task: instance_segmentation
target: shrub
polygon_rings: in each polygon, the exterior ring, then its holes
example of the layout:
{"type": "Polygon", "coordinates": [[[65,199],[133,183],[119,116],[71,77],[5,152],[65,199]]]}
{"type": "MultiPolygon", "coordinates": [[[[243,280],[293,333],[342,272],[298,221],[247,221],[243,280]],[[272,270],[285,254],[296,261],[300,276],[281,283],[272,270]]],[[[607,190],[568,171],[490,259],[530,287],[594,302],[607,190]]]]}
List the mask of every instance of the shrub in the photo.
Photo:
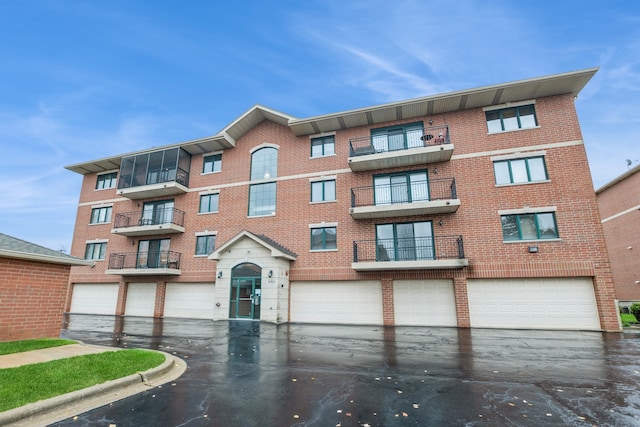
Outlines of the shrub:
{"type": "Polygon", "coordinates": [[[640,303],[632,303],[629,308],[629,312],[635,316],[636,320],[640,320],[640,303]]]}

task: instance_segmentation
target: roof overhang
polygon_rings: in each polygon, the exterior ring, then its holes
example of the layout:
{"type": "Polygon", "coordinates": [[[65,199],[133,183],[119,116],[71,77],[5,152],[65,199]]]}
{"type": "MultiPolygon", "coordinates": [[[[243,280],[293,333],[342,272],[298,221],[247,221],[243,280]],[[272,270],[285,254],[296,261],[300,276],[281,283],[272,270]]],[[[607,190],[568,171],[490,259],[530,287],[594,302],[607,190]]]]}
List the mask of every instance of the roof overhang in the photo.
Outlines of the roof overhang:
{"type": "Polygon", "coordinates": [[[183,142],[67,166],[64,168],[80,174],[96,173],[119,169],[123,157],[180,147],[193,155],[217,151],[235,147],[236,140],[263,121],[268,120],[289,127],[296,136],[310,135],[363,126],[371,126],[397,120],[402,120],[439,114],[455,111],[565,94],[577,95],[599,69],[597,67],[582,70],[452,92],[324,115],[303,119],[299,119],[260,105],[255,105],[215,135],[200,139],[183,142]]]}
{"type": "Polygon", "coordinates": [[[7,258],[41,262],[73,266],[91,266],[95,264],[94,261],[79,259],[81,258],[63,257],[59,257],[40,254],[29,253],[17,251],[13,251],[4,249],[0,249],[0,258],[7,258]]]}
{"type": "Polygon", "coordinates": [[[192,155],[214,152],[235,147],[236,140],[264,120],[272,121],[286,126],[293,117],[263,106],[255,105],[242,115],[215,135],[209,137],[137,151],[129,153],[71,165],[64,168],[80,174],[97,173],[120,169],[122,158],[136,155],[165,150],[178,147],[182,148],[192,155]]]}
{"type": "Polygon", "coordinates": [[[579,93],[598,70],[597,67],[583,70],[529,79],[424,97],[408,100],[303,119],[292,119],[288,125],[296,136],[316,134],[362,126],[370,126],[398,120],[402,120],[439,114],[466,109],[482,107],[564,94],[571,94],[575,96],[579,93]]]}
{"type": "Polygon", "coordinates": [[[296,257],[294,254],[287,252],[268,241],[246,230],[244,230],[226,242],[211,254],[209,255],[208,259],[215,260],[220,260],[221,254],[231,248],[239,241],[245,238],[250,239],[269,250],[270,250],[272,257],[285,259],[291,261],[295,261],[296,257]]]}

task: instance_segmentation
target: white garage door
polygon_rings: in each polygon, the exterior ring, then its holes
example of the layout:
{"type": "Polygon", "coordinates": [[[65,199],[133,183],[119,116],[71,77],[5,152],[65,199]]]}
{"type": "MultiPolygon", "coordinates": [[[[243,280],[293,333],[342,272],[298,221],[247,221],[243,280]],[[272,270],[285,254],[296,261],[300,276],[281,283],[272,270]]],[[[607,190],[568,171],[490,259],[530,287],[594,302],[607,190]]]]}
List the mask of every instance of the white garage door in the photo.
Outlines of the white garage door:
{"type": "Polygon", "coordinates": [[[345,281],[343,282],[295,282],[291,284],[291,296],[290,317],[292,322],[311,323],[361,324],[370,324],[381,325],[383,322],[381,285],[379,281],[345,281]]]}
{"type": "Polygon", "coordinates": [[[452,280],[396,280],[393,285],[395,321],[395,325],[400,326],[457,326],[455,299],[452,280]]]}
{"type": "Polygon", "coordinates": [[[467,280],[468,296],[471,327],[541,329],[600,330],[600,323],[591,278],[546,278],[542,279],[493,279],[467,280]]]}
{"type": "Polygon", "coordinates": [[[117,303],[119,284],[74,284],[73,289],[70,313],[89,314],[115,315],[117,303]]]}
{"type": "Polygon", "coordinates": [[[156,288],[156,283],[132,283],[128,285],[125,311],[125,315],[132,316],[136,316],[153,317],[155,308],[156,288]]]}
{"type": "Polygon", "coordinates": [[[215,304],[215,299],[214,294],[215,288],[213,283],[168,283],[166,291],[164,313],[165,317],[195,318],[200,319],[213,319],[215,304]]]}

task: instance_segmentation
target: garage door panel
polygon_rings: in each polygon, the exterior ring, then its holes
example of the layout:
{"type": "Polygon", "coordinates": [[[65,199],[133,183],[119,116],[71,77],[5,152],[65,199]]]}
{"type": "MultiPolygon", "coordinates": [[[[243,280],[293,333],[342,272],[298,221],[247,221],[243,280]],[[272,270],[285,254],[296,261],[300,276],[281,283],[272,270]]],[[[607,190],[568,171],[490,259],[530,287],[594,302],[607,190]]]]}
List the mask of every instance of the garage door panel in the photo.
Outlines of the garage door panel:
{"type": "Polygon", "coordinates": [[[215,285],[211,283],[168,283],[166,289],[164,313],[164,317],[172,317],[202,319],[213,319],[215,304],[215,285]]]}
{"type": "Polygon", "coordinates": [[[471,327],[526,328],[572,329],[599,330],[600,324],[591,278],[551,278],[548,279],[469,279],[467,285],[471,327]]]}
{"type": "Polygon", "coordinates": [[[395,325],[400,326],[457,326],[455,299],[452,280],[395,280],[394,285],[394,299],[395,325]]]}
{"type": "Polygon", "coordinates": [[[346,281],[344,282],[292,282],[291,287],[291,298],[290,317],[292,322],[313,323],[361,324],[374,324],[379,325],[383,323],[382,314],[382,294],[380,281],[346,281]]]}
{"type": "Polygon", "coordinates": [[[73,289],[70,313],[85,314],[115,315],[118,296],[119,284],[74,284],[73,289]]]}
{"type": "Polygon", "coordinates": [[[132,283],[128,285],[127,292],[127,296],[125,308],[125,315],[130,316],[154,317],[156,291],[157,283],[132,283]]]}

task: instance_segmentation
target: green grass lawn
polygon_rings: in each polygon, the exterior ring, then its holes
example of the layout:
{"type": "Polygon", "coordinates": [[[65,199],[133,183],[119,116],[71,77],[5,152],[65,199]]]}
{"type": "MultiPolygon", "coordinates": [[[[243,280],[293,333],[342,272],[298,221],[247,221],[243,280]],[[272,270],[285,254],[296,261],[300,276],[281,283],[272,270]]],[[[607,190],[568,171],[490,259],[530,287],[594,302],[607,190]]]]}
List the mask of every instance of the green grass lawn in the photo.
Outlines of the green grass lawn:
{"type": "Polygon", "coordinates": [[[0,355],[3,355],[17,353],[47,348],[77,343],[76,341],[64,339],[48,338],[41,339],[35,339],[16,341],[0,342],[0,355]]]}
{"type": "Polygon", "coordinates": [[[637,324],[638,322],[636,318],[633,314],[627,313],[622,313],[620,314],[623,325],[624,326],[628,326],[632,324],[637,324]]]}
{"type": "Polygon", "coordinates": [[[0,369],[0,412],[95,385],[156,367],[165,362],[165,355],[156,352],[144,350],[128,349],[74,357],[12,368],[0,369]]]}

